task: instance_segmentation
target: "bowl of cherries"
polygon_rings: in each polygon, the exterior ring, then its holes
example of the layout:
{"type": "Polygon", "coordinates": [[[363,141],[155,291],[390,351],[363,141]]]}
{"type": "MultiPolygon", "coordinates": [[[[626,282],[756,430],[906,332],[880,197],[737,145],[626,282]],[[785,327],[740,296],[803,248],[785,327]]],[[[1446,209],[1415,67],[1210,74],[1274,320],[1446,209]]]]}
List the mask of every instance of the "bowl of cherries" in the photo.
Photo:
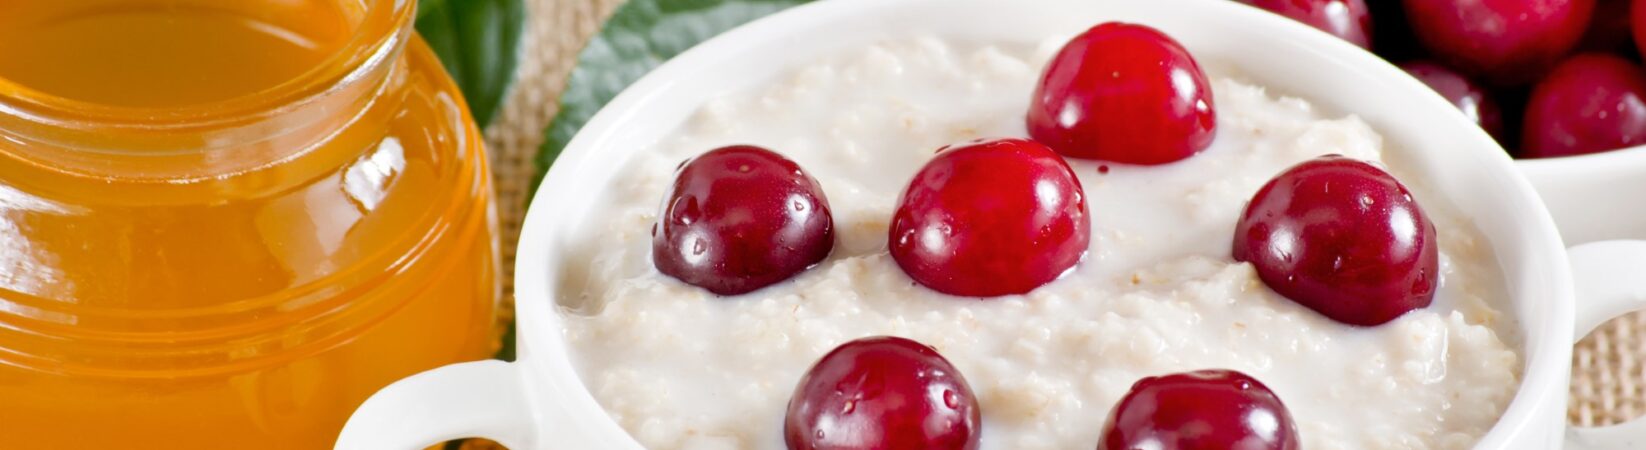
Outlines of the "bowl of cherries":
{"type": "Polygon", "coordinates": [[[1568,244],[1614,239],[1646,238],[1646,221],[1597,200],[1615,197],[1616,193],[1646,189],[1646,135],[1646,67],[1642,63],[1642,50],[1646,50],[1646,0],[1237,0],[1305,23],[1378,55],[1434,89],[1511,154],[1543,197],[1568,244]]]}

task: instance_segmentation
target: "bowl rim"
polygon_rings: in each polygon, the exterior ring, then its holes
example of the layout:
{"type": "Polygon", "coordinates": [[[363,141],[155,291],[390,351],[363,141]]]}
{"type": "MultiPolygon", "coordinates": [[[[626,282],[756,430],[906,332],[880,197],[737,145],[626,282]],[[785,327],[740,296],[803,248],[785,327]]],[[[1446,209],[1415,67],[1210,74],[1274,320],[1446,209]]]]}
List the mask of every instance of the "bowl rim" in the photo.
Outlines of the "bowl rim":
{"type": "MultiPolygon", "coordinates": [[[[599,407],[577,373],[568,367],[550,367],[549,360],[570,358],[560,327],[561,316],[554,297],[558,268],[551,257],[558,248],[550,237],[563,227],[577,227],[582,220],[555,213],[569,197],[584,198],[592,195],[560,196],[555,192],[588,192],[577,183],[590,159],[645,110],[669,98],[678,78],[688,77],[714,63],[750,49],[777,44],[815,28],[897,8],[948,7],[988,3],[984,0],[836,0],[806,4],[757,20],[712,38],[666,62],[619,94],[586,123],[545,174],[537,195],[533,198],[522,230],[515,272],[519,359],[538,370],[549,371],[553,390],[578,389],[573,407],[599,407]]],[[[1544,336],[1534,342],[1533,336],[1522,336],[1517,353],[1520,369],[1515,395],[1489,431],[1475,445],[1480,448],[1508,448],[1536,428],[1538,420],[1547,420],[1549,402],[1567,397],[1574,311],[1572,285],[1564,247],[1546,207],[1506,154],[1485,132],[1471,125],[1449,102],[1387,61],[1318,30],[1237,2],[1214,0],[1154,0],[1148,8],[1199,8],[1216,12],[1204,14],[1305,43],[1312,55],[1367,71],[1398,86],[1397,96],[1411,99],[1414,108],[1451,111],[1450,124],[1432,124],[1420,133],[1462,133],[1478,148],[1496,150],[1497,155],[1474,153],[1475,168],[1453,170],[1484,170],[1510,190],[1497,192],[1534,209],[1506,214],[1520,214],[1516,236],[1530,238],[1521,244],[1527,257],[1513,263],[1538,265],[1547,272],[1545,279],[1518,284],[1504,280],[1511,295],[1542,297],[1551,303],[1548,317],[1524,318],[1527,334],[1541,331],[1544,336]]],[[[1122,9],[1128,0],[1086,0],[1090,2],[1122,9]]],[[[602,174],[598,190],[605,190],[613,174],[602,174]]],[[[1498,260],[1500,271],[1508,273],[1510,261],[1498,260]]],[[[1073,0],[1034,0],[1044,3],[1069,3],[1073,0]]],[[[622,432],[609,417],[601,419],[622,432]]],[[[638,151],[625,152],[624,159],[638,151]]]]}

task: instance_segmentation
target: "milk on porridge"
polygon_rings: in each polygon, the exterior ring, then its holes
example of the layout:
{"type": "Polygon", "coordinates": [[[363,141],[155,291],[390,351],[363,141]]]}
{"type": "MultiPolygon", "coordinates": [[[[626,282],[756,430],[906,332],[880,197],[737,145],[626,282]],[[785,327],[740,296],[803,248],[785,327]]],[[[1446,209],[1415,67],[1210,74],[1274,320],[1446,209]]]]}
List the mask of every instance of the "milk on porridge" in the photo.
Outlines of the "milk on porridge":
{"type": "Polygon", "coordinates": [[[1026,295],[986,299],[949,297],[914,283],[886,253],[887,225],[902,187],[939,147],[983,137],[1026,137],[1023,115],[1042,63],[1058,48],[960,44],[928,38],[884,42],[824,59],[758,88],[710,102],[679,130],[630,162],[629,174],[609,187],[609,208],[587,222],[577,270],[559,295],[568,312],[566,333],[583,380],[614,420],[651,449],[782,449],[785,407],[799,377],[824,353],[854,338],[876,335],[905,336],[936,348],[968,379],[983,411],[983,450],[1092,448],[1113,404],[1141,377],[1208,368],[1236,369],[1262,380],[1287,403],[1306,449],[1468,448],[1493,425],[1515,393],[1519,363],[1493,303],[1505,294],[1485,239],[1438,197],[1426,196],[1421,181],[1406,179],[1439,229],[1442,280],[1435,303],[1380,327],[1356,328],[1337,323],[1270,291],[1249,265],[1230,258],[1231,234],[1244,205],[1265,181],[1296,163],[1330,153],[1382,162],[1382,138],[1358,118],[1327,116],[1304,100],[1282,97],[1209,68],[1219,114],[1217,141],[1206,152],[1174,164],[1144,168],[1070,159],[1087,195],[1092,225],[1092,245],[1084,261],[1063,277],[1026,295]],[[651,229],[675,168],[685,159],[730,143],[763,145],[796,161],[821,183],[832,207],[838,242],[827,261],[789,281],[742,296],[721,298],[663,275],[651,265],[651,229]]]}

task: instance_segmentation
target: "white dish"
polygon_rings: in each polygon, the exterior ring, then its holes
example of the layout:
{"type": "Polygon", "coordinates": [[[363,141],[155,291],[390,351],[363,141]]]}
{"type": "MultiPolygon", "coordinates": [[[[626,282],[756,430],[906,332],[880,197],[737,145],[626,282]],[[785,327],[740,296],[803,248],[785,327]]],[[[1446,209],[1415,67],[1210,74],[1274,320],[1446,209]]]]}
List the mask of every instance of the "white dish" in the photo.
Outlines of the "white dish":
{"type": "MultiPolygon", "coordinates": [[[[1646,243],[1600,243],[1574,250],[1572,258],[1585,291],[1575,298],[1567,256],[1547,211],[1501,149],[1436,94],[1373,55],[1288,20],[1222,0],[1044,0],[1009,2],[986,0],[835,0],[805,6],[756,22],[705,43],[659,68],[620,96],[590,122],[555,163],[534,202],[520,248],[517,271],[520,362],[466,363],[415,376],[385,389],[356,412],[338,442],[338,449],[412,448],[463,435],[489,437],[513,448],[629,449],[641,447],[605,414],[576,374],[565,338],[565,320],[555,306],[565,266],[578,263],[570,249],[581,240],[581,222],[604,204],[588,190],[609,185],[634,155],[671,133],[708,100],[764,82],[827,54],[889,38],[931,35],[981,42],[1033,43],[1050,36],[1068,36],[1102,21],[1123,20],[1158,27],[1180,40],[1205,64],[1234,68],[1256,82],[1313,101],[1326,110],[1358,115],[1380,132],[1407,167],[1405,177],[1419,180],[1474,220],[1491,246],[1507,282],[1507,326],[1519,337],[1522,383],[1506,411],[1476,447],[1486,449],[1542,449],[1559,447],[1565,438],[1564,410],[1574,329],[1585,332],[1617,313],[1640,307],[1641,275],[1646,263],[1646,243]]],[[[1637,424],[1572,434],[1572,442],[1617,449],[1646,434],[1637,424]]],[[[1582,174],[1569,173],[1563,181],[1583,182],[1582,174]]]]}
{"type": "Polygon", "coordinates": [[[1263,183],[1294,164],[1331,153],[1383,164],[1402,177],[1401,161],[1384,161],[1382,137],[1359,118],[1321,111],[1302,99],[1280,97],[1209,67],[1219,122],[1218,136],[1209,149],[1181,162],[1152,167],[1070,159],[1091,208],[1092,237],[1086,257],[1072,272],[1025,295],[982,300],[951,297],[912,282],[887,253],[888,227],[902,185],[943,146],[989,137],[1027,137],[1024,117],[1042,65],[1068,37],[1057,36],[1037,45],[996,45],[925,38],[891,39],[825,56],[749,90],[710,101],[677,131],[632,157],[621,176],[602,188],[604,208],[587,217],[571,258],[580,262],[556,298],[575,303],[564,321],[577,372],[605,410],[646,448],[755,450],[783,447],[780,419],[802,373],[825,353],[849,339],[892,334],[932,345],[965,375],[982,409],[981,450],[1081,449],[1098,441],[1102,419],[1132,384],[1143,377],[1210,368],[1234,369],[1258,378],[1289,404],[1305,448],[1467,449],[1493,425],[1517,390],[1519,367],[1509,324],[1500,322],[1505,293],[1495,259],[1471,223],[1421,185],[1408,183],[1439,230],[1441,281],[1435,304],[1378,327],[1345,326],[1266,289],[1250,265],[1232,260],[1231,245],[1240,211],[1263,183]],[[838,242],[831,258],[789,281],[738,296],[721,298],[653,270],[651,230],[679,163],[710,149],[737,144],[759,144],[792,158],[822,185],[831,205],[838,242]]]}

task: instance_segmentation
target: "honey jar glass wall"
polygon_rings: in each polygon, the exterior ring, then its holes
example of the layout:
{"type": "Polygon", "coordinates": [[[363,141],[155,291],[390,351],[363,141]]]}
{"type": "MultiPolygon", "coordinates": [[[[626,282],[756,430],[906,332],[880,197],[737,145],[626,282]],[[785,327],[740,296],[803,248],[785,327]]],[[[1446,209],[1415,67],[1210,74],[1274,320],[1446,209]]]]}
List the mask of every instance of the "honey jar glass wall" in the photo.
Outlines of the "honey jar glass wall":
{"type": "Polygon", "coordinates": [[[350,413],[371,393],[399,378],[449,363],[484,358],[491,349],[500,273],[490,179],[481,140],[456,87],[413,29],[414,0],[0,0],[0,448],[281,449],[328,448],[350,413]]]}

